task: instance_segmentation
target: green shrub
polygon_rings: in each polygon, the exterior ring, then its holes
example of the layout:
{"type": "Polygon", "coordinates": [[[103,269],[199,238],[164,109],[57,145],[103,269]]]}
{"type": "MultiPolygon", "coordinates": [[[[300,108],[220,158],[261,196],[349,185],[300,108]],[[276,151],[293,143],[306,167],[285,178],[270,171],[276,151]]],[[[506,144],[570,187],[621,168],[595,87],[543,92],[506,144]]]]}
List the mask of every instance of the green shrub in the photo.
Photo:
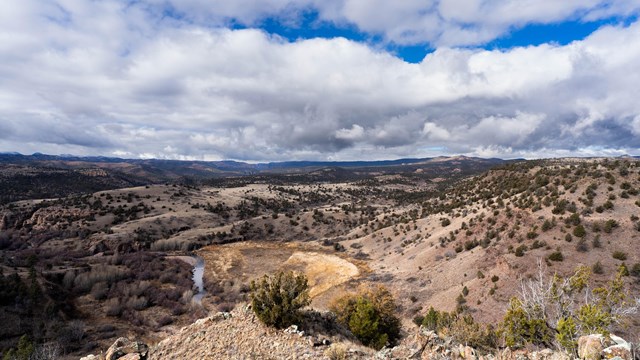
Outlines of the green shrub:
{"type": "Polygon", "coordinates": [[[579,308],[577,317],[582,326],[590,333],[599,333],[608,335],[608,329],[613,320],[611,314],[604,310],[604,308],[595,304],[584,304],[579,308]]]}
{"type": "Polygon", "coordinates": [[[630,275],[634,276],[635,277],[639,277],[640,279],[640,263],[635,263],[630,271],[630,275]]]}
{"type": "Polygon", "coordinates": [[[380,323],[381,320],[372,302],[365,298],[357,298],[353,311],[349,318],[348,326],[351,331],[363,344],[379,349],[385,346],[389,339],[388,334],[379,331],[380,323]]]}
{"type": "Polygon", "coordinates": [[[600,261],[597,261],[592,267],[592,269],[593,273],[598,274],[603,274],[604,272],[603,267],[600,261]]]}
{"type": "Polygon", "coordinates": [[[541,248],[547,245],[545,241],[540,241],[536,240],[532,243],[531,248],[532,250],[535,249],[541,248]]]}
{"type": "Polygon", "coordinates": [[[629,270],[625,263],[624,262],[618,266],[618,273],[619,273],[623,276],[629,276],[630,274],[629,270]]]}
{"type": "Polygon", "coordinates": [[[496,332],[490,324],[486,326],[475,322],[471,315],[462,315],[460,314],[455,317],[453,322],[449,328],[449,334],[455,341],[462,344],[466,344],[474,348],[486,351],[491,351],[497,347],[498,337],[496,332]]]}
{"type": "Polygon", "coordinates": [[[612,219],[610,219],[606,221],[603,229],[605,233],[611,233],[613,229],[619,227],[619,223],[616,221],[612,219]]]}
{"type": "Polygon", "coordinates": [[[294,274],[292,271],[286,272],[281,271],[272,277],[266,275],[261,279],[257,281],[252,281],[250,287],[250,294],[253,311],[260,320],[267,325],[282,328],[292,325],[300,319],[300,309],[306,306],[310,303],[307,279],[304,274],[294,274]]]}
{"type": "Polygon", "coordinates": [[[465,315],[454,312],[438,311],[431,307],[423,318],[422,326],[429,330],[439,333],[443,332],[454,339],[455,341],[463,344],[467,344],[478,349],[488,350],[495,349],[497,345],[497,335],[491,326],[483,326],[475,322],[470,315],[465,315]]]}
{"type": "Polygon", "coordinates": [[[625,252],[621,251],[615,251],[612,255],[613,258],[619,260],[623,261],[627,259],[627,255],[625,252]]]}
{"type": "Polygon", "coordinates": [[[532,316],[534,313],[526,312],[520,299],[514,297],[510,301],[509,306],[500,327],[500,332],[504,335],[505,346],[518,348],[523,347],[527,344],[542,345],[547,345],[551,339],[551,332],[548,328],[543,318],[532,316]]]}
{"type": "Polygon", "coordinates": [[[560,251],[557,251],[552,253],[547,258],[552,261],[560,262],[564,260],[564,256],[563,255],[560,251]]]}
{"type": "Polygon", "coordinates": [[[34,346],[27,336],[28,335],[23,335],[19,340],[16,348],[9,349],[4,355],[3,360],[27,360],[31,359],[34,353],[34,346]]]}
{"type": "Polygon", "coordinates": [[[589,247],[587,242],[586,239],[582,238],[581,238],[576,245],[576,250],[580,252],[585,252],[589,251],[589,247]]]}
{"type": "Polygon", "coordinates": [[[565,220],[565,224],[570,225],[578,226],[581,222],[579,214],[575,213],[574,213],[565,220]]]}
{"type": "Polygon", "coordinates": [[[574,228],[573,233],[573,235],[579,238],[583,238],[586,234],[586,231],[583,225],[578,225],[574,228]]]}
{"type": "MultiPolygon", "coordinates": [[[[447,321],[442,317],[440,312],[435,310],[432,306],[423,318],[422,324],[425,328],[429,330],[439,332],[443,327],[447,327],[450,325],[450,321],[447,321]]],[[[444,312],[445,315],[449,315],[448,313],[444,312]]]]}
{"type": "Polygon", "coordinates": [[[400,320],[395,314],[395,301],[391,293],[384,286],[379,286],[374,288],[363,288],[356,294],[347,294],[333,301],[330,307],[332,311],[336,314],[338,322],[348,327],[353,334],[365,345],[376,349],[380,349],[388,344],[394,344],[399,337],[400,331],[400,320]]]}
{"type": "Polygon", "coordinates": [[[558,322],[556,328],[557,332],[555,336],[557,342],[568,352],[574,354],[577,348],[577,343],[578,333],[576,325],[574,320],[570,317],[566,318],[561,318],[558,322]]]}
{"type": "Polygon", "coordinates": [[[591,290],[589,285],[590,269],[584,266],[579,266],[571,277],[555,275],[549,278],[544,276],[541,268],[537,279],[529,280],[529,284],[524,284],[522,298],[512,298],[500,328],[506,346],[521,347],[532,345],[550,347],[553,340],[561,347],[575,354],[576,342],[580,336],[595,333],[599,333],[608,336],[611,326],[623,322],[625,317],[631,317],[638,313],[635,309],[636,299],[628,299],[623,280],[624,270],[620,269],[614,278],[605,285],[591,290]]]}

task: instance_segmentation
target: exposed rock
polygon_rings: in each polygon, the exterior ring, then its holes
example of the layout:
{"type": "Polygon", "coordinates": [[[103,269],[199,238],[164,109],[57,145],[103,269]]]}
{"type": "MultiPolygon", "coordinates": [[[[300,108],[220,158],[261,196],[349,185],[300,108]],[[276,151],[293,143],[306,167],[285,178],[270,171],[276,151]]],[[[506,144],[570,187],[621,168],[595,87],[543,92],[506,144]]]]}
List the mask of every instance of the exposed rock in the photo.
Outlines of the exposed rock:
{"type": "Polygon", "coordinates": [[[299,331],[297,325],[292,325],[283,331],[288,334],[295,334],[299,336],[304,336],[304,331],[299,331]]]}
{"type": "Polygon", "coordinates": [[[475,350],[469,346],[464,346],[461,352],[461,357],[465,359],[466,360],[475,360],[477,359],[477,355],[475,350]]]}
{"type": "Polygon", "coordinates": [[[581,336],[578,340],[578,354],[580,359],[589,360],[599,360],[604,349],[605,339],[603,335],[599,334],[590,334],[592,335],[581,336]]]}
{"type": "Polygon", "coordinates": [[[130,353],[132,354],[127,354],[122,357],[118,358],[120,360],[143,360],[146,358],[143,358],[140,354],[136,353],[130,353]]]}
{"type": "Polygon", "coordinates": [[[309,341],[310,345],[315,347],[322,346],[326,346],[331,345],[332,342],[328,338],[320,336],[313,336],[309,338],[309,341]]]}
{"type": "Polygon", "coordinates": [[[602,355],[607,359],[619,358],[622,360],[633,360],[631,349],[631,345],[623,339],[615,335],[611,334],[610,338],[615,345],[610,346],[603,350],[602,355]]]}
{"type": "Polygon", "coordinates": [[[104,359],[100,356],[92,355],[93,354],[80,358],[80,360],[102,360],[104,359]]]}
{"type": "Polygon", "coordinates": [[[105,358],[107,360],[114,360],[118,359],[129,360],[146,360],[148,353],[148,348],[146,344],[139,342],[135,341],[131,341],[126,338],[122,337],[117,339],[115,343],[107,350],[105,358]]]}
{"type": "Polygon", "coordinates": [[[633,360],[633,358],[630,349],[625,347],[621,345],[615,345],[605,349],[603,352],[604,358],[607,359],[619,358],[621,360],[633,360]]]}
{"type": "Polygon", "coordinates": [[[229,314],[220,313],[197,321],[193,324],[183,328],[177,333],[167,338],[151,348],[149,352],[149,360],[190,359],[214,359],[219,360],[230,359],[323,359],[328,343],[344,342],[346,351],[349,359],[372,359],[376,351],[351,342],[342,335],[323,332],[313,332],[306,326],[292,326],[284,330],[278,330],[266,326],[257,319],[249,307],[238,306],[229,314]]]}
{"type": "MultiPolygon", "coordinates": [[[[437,334],[422,327],[415,333],[407,336],[396,346],[376,351],[358,344],[353,339],[341,333],[330,333],[328,325],[312,329],[304,322],[299,326],[293,325],[283,330],[274,329],[266,326],[259,321],[248,306],[234,308],[233,313],[220,313],[197,321],[157,344],[149,350],[148,360],[183,359],[240,359],[259,358],[288,359],[322,359],[331,358],[330,354],[345,356],[355,360],[372,359],[389,360],[402,359],[429,360],[433,359],[470,360],[573,360],[572,356],[564,352],[547,349],[536,351],[525,349],[502,349],[493,354],[484,354],[468,345],[454,343],[450,338],[442,338],[437,334]]],[[[632,360],[630,344],[620,338],[613,336],[611,341],[601,335],[589,335],[579,339],[581,359],[600,359],[603,353],[607,359],[632,360]]],[[[127,343],[127,339],[122,338],[109,350],[108,357],[113,349],[131,349],[135,351],[122,352],[123,357],[107,358],[105,359],[140,360],[145,359],[134,343],[127,343]]],[[[318,319],[324,318],[318,313],[313,316],[318,319]]]]}

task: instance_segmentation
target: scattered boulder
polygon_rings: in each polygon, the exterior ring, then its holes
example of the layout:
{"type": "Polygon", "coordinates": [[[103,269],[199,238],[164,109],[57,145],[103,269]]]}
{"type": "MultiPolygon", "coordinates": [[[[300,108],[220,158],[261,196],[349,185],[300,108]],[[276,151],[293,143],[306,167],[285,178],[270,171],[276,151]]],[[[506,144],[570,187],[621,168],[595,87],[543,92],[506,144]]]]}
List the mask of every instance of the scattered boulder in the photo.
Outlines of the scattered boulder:
{"type": "Polygon", "coordinates": [[[463,359],[468,360],[475,360],[478,358],[475,349],[474,349],[469,346],[464,346],[463,348],[461,344],[462,349],[460,355],[463,359]]]}
{"type": "Polygon", "coordinates": [[[103,360],[101,356],[91,355],[93,354],[80,358],[80,360],[103,360]]]}
{"type": "Polygon", "coordinates": [[[623,339],[615,335],[611,334],[609,338],[615,344],[604,349],[602,353],[606,359],[620,358],[622,360],[633,360],[631,349],[631,345],[623,339]]]}
{"type": "Polygon", "coordinates": [[[310,336],[309,338],[309,342],[311,346],[315,347],[322,346],[326,346],[331,345],[331,340],[325,337],[321,336],[310,336]]]}
{"type": "Polygon", "coordinates": [[[124,360],[146,360],[148,353],[148,347],[146,344],[139,342],[130,340],[126,338],[122,337],[117,339],[115,343],[108,349],[106,353],[105,360],[115,360],[119,359],[124,360]]]}
{"type": "Polygon", "coordinates": [[[305,335],[304,331],[302,331],[298,330],[298,326],[296,325],[292,325],[282,331],[284,331],[284,333],[291,334],[295,334],[302,337],[303,336],[305,335]]]}
{"type": "Polygon", "coordinates": [[[601,359],[601,354],[605,347],[606,340],[604,336],[600,334],[590,334],[592,335],[581,336],[578,340],[578,355],[580,359],[589,360],[597,360],[601,359]]]}

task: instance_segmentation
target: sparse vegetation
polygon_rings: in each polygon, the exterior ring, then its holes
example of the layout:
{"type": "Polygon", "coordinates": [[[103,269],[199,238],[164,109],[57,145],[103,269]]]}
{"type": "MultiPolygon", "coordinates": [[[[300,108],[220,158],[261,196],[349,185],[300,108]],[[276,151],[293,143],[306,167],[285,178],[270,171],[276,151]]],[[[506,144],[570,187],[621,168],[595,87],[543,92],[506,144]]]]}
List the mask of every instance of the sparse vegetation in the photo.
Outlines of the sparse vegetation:
{"type": "Polygon", "coordinates": [[[613,251],[612,257],[617,260],[623,261],[627,260],[627,255],[625,252],[621,251],[615,251],[614,253],[613,251]]]}
{"type": "MultiPolygon", "coordinates": [[[[557,159],[505,163],[484,173],[488,165],[438,165],[437,171],[421,165],[408,172],[391,167],[352,171],[348,169],[210,179],[186,179],[181,183],[82,194],[38,202],[10,203],[0,208],[2,265],[0,305],[17,312],[11,314],[12,337],[0,341],[0,351],[16,347],[20,335],[27,334],[36,348],[46,339],[65,345],[60,353],[81,355],[80,343],[101,346],[118,335],[117,331],[97,331],[95,323],[115,320],[123,331],[152,333],[172,322],[179,328],[204,312],[193,300],[191,266],[171,257],[212,251],[202,247],[213,244],[218,249],[227,249],[227,244],[256,239],[277,247],[281,240],[289,242],[275,261],[285,269],[306,269],[304,264],[286,260],[302,241],[320,255],[334,256],[358,267],[377,264],[354,280],[388,284],[399,301],[392,313],[399,318],[414,318],[421,325],[430,314],[425,312],[434,296],[457,307],[454,312],[443,316],[440,331],[462,343],[486,348],[505,344],[507,328],[532,334],[534,340],[512,339],[517,346],[558,345],[573,352],[575,336],[602,320],[597,309],[585,308],[578,312],[580,302],[574,302],[574,315],[555,318],[549,329],[537,323],[525,298],[510,304],[512,322],[497,333],[474,321],[492,314],[487,307],[507,305],[508,298],[520,292],[511,284],[517,277],[532,278],[530,262],[540,257],[559,274],[565,275],[577,262],[586,263],[599,282],[617,272],[623,276],[630,295],[639,294],[640,261],[631,243],[640,229],[637,213],[640,162],[635,160],[557,159]],[[70,320],[81,320],[87,324],[81,341],[70,341],[70,320]],[[444,296],[444,283],[457,286],[455,293],[444,296]],[[443,281],[442,266],[453,281],[443,281]],[[619,168],[629,172],[621,179],[619,168]],[[515,322],[524,312],[525,320],[515,322]]],[[[248,281],[261,272],[238,265],[255,253],[241,244],[239,259],[232,255],[227,271],[205,273],[206,304],[219,311],[231,310],[237,303],[253,299],[248,281]]],[[[372,347],[384,343],[374,303],[366,300],[353,302],[353,329],[372,347]]],[[[616,320],[604,327],[617,331],[616,320]]],[[[640,326],[632,321],[629,325],[632,332],[640,326]]],[[[273,259],[260,253],[266,264],[273,259]]]]}
{"type": "Polygon", "coordinates": [[[251,299],[252,308],[258,318],[267,325],[279,328],[284,328],[297,322],[300,318],[300,310],[310,303],[308,291],[308,285],[306,276],[302,274],[295,274],[291,271],[287,272],[279,272],[272,276],[264,276],[258,280],[252,281],[250,287],[251,291],[250,295],[251,299]]]}
{"type": "Polygon", "coordinates": [[[627,297],[621,271],[605,287],[590,288],[590,268],[580,266],[571,277],[563,278],[555,274],[548,277],[540,264],[538,278],[523,283],[521,297],[512,298],[501,327],[506,346],[521,347],[531,344],[551,347],[554,340],[572,354],[577,349],[577,338],[582,335],[594,333],[608,334],[612,325],[621,322],[624,317],[635,316],[639,311],[638,300],[627,297]]]}
{"type": "Polygon", "coordinates": [[[548,259],[552,261],[560,262],[564,260],[564,257],[561,251],[555,251],[548,256],[548,259]]]}
{"type": "Polygon", "coordinates": [[[379,286],[371,288],[363,288],[358,293],[345,295],[334,300],[331,309],[336,315],[339,322],[348,327],[355,336],[366,345],[374,348],[379,349],[388,344],[394,344],[399,337],[400,331],[400,321],[395,312],[395,301],[391,293],[384,286],[379,286]]]}

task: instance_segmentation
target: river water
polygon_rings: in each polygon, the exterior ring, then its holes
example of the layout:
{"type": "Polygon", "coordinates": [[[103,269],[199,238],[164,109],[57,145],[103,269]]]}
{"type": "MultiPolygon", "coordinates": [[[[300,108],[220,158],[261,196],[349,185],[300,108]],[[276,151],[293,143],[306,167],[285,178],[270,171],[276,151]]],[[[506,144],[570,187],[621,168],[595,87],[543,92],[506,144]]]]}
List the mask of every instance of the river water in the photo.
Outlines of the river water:
{"type": "Polygon", "coordinates": [[[200,304],[203,297],[205,296],[206,292],[204,289],[203,279],[204,269],[205,264],[202,258],[194,255],[193,258],[196,259],[196,264],[194,265],[192,279],[198,291],[193,297],[193,299],[196,303],[200,304]]]}

